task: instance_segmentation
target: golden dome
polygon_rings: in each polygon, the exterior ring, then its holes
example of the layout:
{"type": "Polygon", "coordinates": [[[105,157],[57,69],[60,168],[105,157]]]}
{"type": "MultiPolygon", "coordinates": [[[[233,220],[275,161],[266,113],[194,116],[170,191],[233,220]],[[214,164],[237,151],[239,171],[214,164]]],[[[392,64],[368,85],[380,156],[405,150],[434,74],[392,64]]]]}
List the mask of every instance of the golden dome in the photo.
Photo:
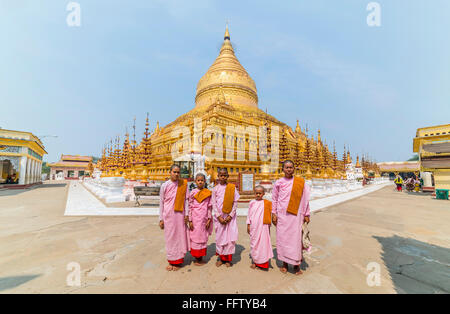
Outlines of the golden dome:
{"type": "Polygon", "coordinates": [[[199,80],[195,99],[196,107],[206,105],[210,105],[217,101],[225,101],[232,105],[244,105],[254,107],[258,107],[258,99],[256,85],[245,69],[236,58],[230,39],[228,25],[225,32],[224,41],[219,55],[203,77],[199,80]]]}

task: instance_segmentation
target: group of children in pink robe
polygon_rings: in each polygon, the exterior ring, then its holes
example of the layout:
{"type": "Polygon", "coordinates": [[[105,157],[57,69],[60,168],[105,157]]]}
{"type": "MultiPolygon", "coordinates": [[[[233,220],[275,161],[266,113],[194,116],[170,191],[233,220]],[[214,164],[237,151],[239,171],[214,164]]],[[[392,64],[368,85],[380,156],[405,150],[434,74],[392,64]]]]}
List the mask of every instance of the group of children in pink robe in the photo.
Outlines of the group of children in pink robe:
{"type": "MultiPolygon", "coordinates": [[[[211,192],[205,186],[206,182],[204,174],[197,174],[195,178],[196,188],[189,193],[189,189],[178,191],[178,197],[185,194],[184,209],[174,210],[177,192],[180,187],[180,167],[174,164],[170,171],[170,179],[161,185],[160,196],[160,226],[164,231],[167,258],[169,263],[167,270],[177,270],[183,265],[185,254],[189,251],[195,259],[194,264],[199,266],[206,263],[203,259],[207,252],[208,240],[214,226],[216,241],[217,268],[224,264],[227,268],[232,266],[232,258],[238,238],[237,216],[236,212],[239,194],[234,185],[227,183],[228,177],[227,169],[223,168],[218,170],[218,183],[211,192]]],[[[280,270],[285,274],[288,270],[288,264],[293,265],[295,274],[301,274],[300,266],[302,259],[302,228],[303,222],[309,223],[309,200],[310,190],[307,184],[302,185],[301,197],[295,205],[299,212],[294,214],[287,212],[288,205],[292,208],[291,194],[294,180],[294,165],[292,161],[284,161],[283,166],[284,177],[275,182],[272,195],[272,202],[263,199],[265,191],[263,186],[255,186],[255,199],[250,202],[247,217],[247,231],[250,236],[250,244],[252,263],[251,268],[268,270],[270,260],[273,256],[270,234],[271,223],[276,227],[276,236],[277,258],[284,263],[280,270]]]]}

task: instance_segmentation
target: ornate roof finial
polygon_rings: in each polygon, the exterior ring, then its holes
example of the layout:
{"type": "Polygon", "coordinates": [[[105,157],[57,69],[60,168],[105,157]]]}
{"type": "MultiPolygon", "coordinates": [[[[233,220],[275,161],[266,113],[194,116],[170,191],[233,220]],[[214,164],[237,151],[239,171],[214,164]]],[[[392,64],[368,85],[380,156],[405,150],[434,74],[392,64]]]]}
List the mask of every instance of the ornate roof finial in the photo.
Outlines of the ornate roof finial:
{"type": "Polygon", "coordinates": [[[356,167],[357,168],[361,168],[361,165],[359,159],[359,155],[357,155],[357,160],[355,168],[356,167]]]}
{"type": "Polygon", "coordinates": [[[228,40],[226,39],[230,40],[230,36],[228,28],[228,22],[227,20],[226,27],[226,32],[225,30],[224,40],[228,40]]]}
{"type": "Polygon", "coordinates": [[[297,124],[295,130],[296,133],[301,133],[301,129],[299,125],[299,121],[297,118],[297,124]]]}

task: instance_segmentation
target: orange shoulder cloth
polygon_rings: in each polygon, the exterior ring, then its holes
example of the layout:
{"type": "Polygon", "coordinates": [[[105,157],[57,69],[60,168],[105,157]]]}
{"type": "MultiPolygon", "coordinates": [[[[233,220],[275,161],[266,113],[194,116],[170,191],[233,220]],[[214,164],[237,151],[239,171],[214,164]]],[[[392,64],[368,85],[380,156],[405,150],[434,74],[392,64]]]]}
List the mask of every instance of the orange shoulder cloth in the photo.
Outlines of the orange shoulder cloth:
{"type": "Polygon", "coordinates": [[[226,186],[224,197],[222,212],[226,214],[230,214],[231,213],[234,201],[235,187],[235,185],[230,183],[226,186]]]}
{"type": "Polygon", "coordinates": [[[209,189],[205,188],[204,188],[198,192],[194,196],[194,198],[200,203],[201,203],[206,199],[212,195],[211,191],[209,189]]]}
{"type": "Polygon", "coordinates": [[[296,215],[298,214],[298,211],[303,192],[305,181],[303,178],[299,177],[294,177],[294,180],[291,192],[290,198],[287,209],[287,212],[291,214],[296,215]]]}
{"type": "Polygon", "coordinates": [[[180,179],[179,181],[178,179],[178,184],[175,201],[174,206],[174,211],[179,212],[183,212],[186,196],[187,185],[187,181],[182,179],[180,179]]]}
{"type": "Polygon", "coordinates": [[[264,200],[264,209],[263,224],[271,225],[271,218],[272,206],[272,202],[268,200],[264,200]]]}

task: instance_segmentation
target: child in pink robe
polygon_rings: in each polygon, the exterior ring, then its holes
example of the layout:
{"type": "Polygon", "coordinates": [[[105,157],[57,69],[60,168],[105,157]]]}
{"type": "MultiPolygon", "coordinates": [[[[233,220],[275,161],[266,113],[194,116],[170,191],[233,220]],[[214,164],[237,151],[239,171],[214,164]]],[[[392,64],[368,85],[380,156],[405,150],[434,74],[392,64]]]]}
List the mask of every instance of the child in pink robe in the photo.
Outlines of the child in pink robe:
{"type": "Polygon", "coordinates": [[[197,201],[201,191],[208,192],[204,194],[212,194],[205,187],[205,176],[201,173],[196,175],[196,182],[197,188],[191,191],[189,198],[189,230],[191,250],[191,255],[197,260],[193,263],[198,266],[205,264],[201,257],[206,256],[208,238],[212,232],[212,225],[211,221],[212,217],[211,212],[212,207],[211,202],[211,196],[206,197],[201,202],[197,201]]]}
{"type": "Polygon", "coordinates": [[[174,211],[175,200],[177,192],[180,169],[178,165],[172,165],[170,172],[170,179],[162,184],[160,191],[160,213],[159,217],[160,221],[160,228],[164,230],[166,249],[166,253],[169,264],[166,269],[170,271],[179,269],[183,263],[185,255],[189,249],[188,229],[186,225],[188,210],[188,206],[189,189],[186,189],[185,203],[183,212],[174,211]]]}
{"type": "Polygon", "coordinates": [[[283,267],[279,269],[285,274],[288,269],[288,264],[294,265],[294,270],[297,275],[303,274],[300,268],[302,258],[302,226],[304,221],[309,222],[310,210],[309,206],[310,192],[310,187],[306,184],[304,184],[303,192],[297,215],[289,214],[286,210],[288,206],[291,194],[294,178],[293,179],[294,166],[293,162],[288,160],[283,163],[283,170],[285,177],[281,178],[274,183],[272,194],[272,218],[273,222],[276,227],[276,236],[277,256],[280,261],[283,261],[283,267]]]}
{"type": "Polygon", "coordinates": [[[223,264],[229,267],[232,265],[232,256],[235,252],[235,245],[238,238],[238,230],[236,218],[237,218],[236,212],[237,206],[237,202],[240,196],[237,190],[235,189],[232,209],[230,214],[223,213],[223,207],[225,192],[227,186],[228,172],[226,168],[221,168],[218,173],[219,184],[214,187],[212,194],[213,220],[214,222],[216,237],[216,255],[220,256],[216,264],[217,268],[223,264]]]}
{"type": "Polygon", "coordinates": [[[273,256],[270,234],[270,224],[264,224],[263,222],[265,206],[265,202],[263,198],[265,192],[263,186],[257,186],[255,189],[256,199],[250,202],[247,219],[247,231],[250,236],[250,241],[251,255],[253,262],[250,267],[254,270],[257,266],[260,269],[264,269],[268,270],[269,266],[269,261],[273,256]]]}

